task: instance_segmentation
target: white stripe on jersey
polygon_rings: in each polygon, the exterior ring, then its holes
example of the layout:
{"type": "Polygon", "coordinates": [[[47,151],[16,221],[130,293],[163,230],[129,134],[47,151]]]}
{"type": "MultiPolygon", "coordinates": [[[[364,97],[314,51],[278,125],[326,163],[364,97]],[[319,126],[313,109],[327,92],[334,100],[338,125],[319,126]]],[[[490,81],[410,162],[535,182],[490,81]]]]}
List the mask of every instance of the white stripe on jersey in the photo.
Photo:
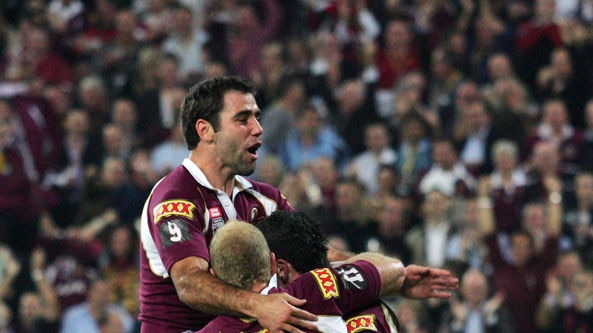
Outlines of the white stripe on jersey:
{"type": "MultiPolygon", "coordinates": [[[[155,243],[150,232],[148,224],[148,204],[152,195],[152,191],[146,201],[144,205],[141,217],[141,230],[140,234],[141,238],[141,242],[147,258],[151,270],[154,274],[163,278],[168,278],[169,275],[161,258],[159,254],[155,243]]],[[[153,187],[153,191],[154,190],[160,181],[153,187]]]]}

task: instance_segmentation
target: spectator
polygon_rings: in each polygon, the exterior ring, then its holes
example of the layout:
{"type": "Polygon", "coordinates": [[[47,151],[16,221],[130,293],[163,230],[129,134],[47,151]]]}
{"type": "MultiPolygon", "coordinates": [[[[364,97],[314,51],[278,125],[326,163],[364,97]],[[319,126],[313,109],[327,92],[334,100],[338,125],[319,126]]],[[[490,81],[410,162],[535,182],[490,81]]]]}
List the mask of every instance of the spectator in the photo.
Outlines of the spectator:
{"type": "Polygon", "coordinates": [[[342,169],[348,157],[348,151],[345,143],[342,138],[338,135],[332,126],[324,122],[316,108],[311,105],[307,105],[302,108],[297,110],[295,127],[291,130],[285,130],[289,132],[281,152],[284,163],[288,171],[295,171],[301,168],[308,168],[313,161],[321,157],[328,157],[334,160],[339,169],[342,169]]]}
{"type": "Polygon", "coordinates": [[[37,220],[44,211],[44,205],[39,187],[39,181],[37,172],[34,167],[33,158],[29,147],[24,140],[19,118],[7,101],[0,99],[0,188],[3,188],[0,192],[0,242],[7,245],[15,254],[26,257],[33,247],[37,234],[37,220]]]}
{"type": "Polygon", "coordinates": [[[559,172],[561,169],[563,181],[571,182],[579,167],[579,158],[577,154],[581,149],[583,142],[582,132],[576,129],[570,122],[568,111],[564,102],[559,99],[550,99],[543,103],[542,110],[542,120],[537,124],[536,133],[526,138],[524,142],[524,156],[528,156],[534,153],[534,146],[536,142],[545,141],[550,142],[557,151],[559,155],[559,172]]]}
{"type": "Polygon", "coordinates": [[[587,71],[575,71],[573,56],[568,48],[562,47],[557,47],[551,52],[550,56],[549,65],[541,67],[538,71],[537,76],[537,86],[536,95],[542,103],[551,98],[562,100],[565,104],[567,115],[567,120],[572,126],[578,129],[582,129],[584,122],[583,112],[586,99],[590,97],[590,92],[585,89],[582,89],[583,85],[588,85],[589,76],[587,71]]]}
{"type": "Polygon", "coordinates": [[[476,182],[474,177],[461,161],[459,160],[455,145],[451,139],[442,138],[433,140],[432,145],[432,164],[430,168],[420,173],[418,187],[416,191],[418,195],[422,196],[435,189],[437,189],[444,193],[446,193],[456,199],[466,198],[475,192],[476,182]]]}
{"type": "Polygon", "coordinates": [[[487,255],[487,248],[483,238],[492,233],[494,227],[490,220],[481,218],[479,208],[479,200],[475,197],[469,197],[462,201],[460,207],[462,211],[457,218],[459,221],[453,221],[456,228],[447,245],[447,256],[448,260],[456,261],[462,263],[467,267],[485,271],[487,267],[486,259],[487,255]]]}
{"type": "Polygon", "coordinates": [[[379,89],[393,89],[401,78],[408,73],[414,71],[421,69],[421,64],[420,53],[416,46],[414,38],[414,33],[409,23],[404,19],[394,19],[388,23],[383,34],[383,42],[379,48],[376,56],[375,63],[379,72],[379,80],[377,84],[379,89]]]}
{"type": "Polygon", "coordinates": [[[140,26],[137,16],[130,10],[125,8],[118,10],[115,14],[115,36],[107,41],[104,46],[94,53],[91,62],[96,66],[93,70],[94,73],[101,75],[106,79],[106,86],[113,96],[117,96],[124,95],[125,97],[134,98],[138,92],[137,87],[133,75],[138,54],[146,37],[145,29],[140,26]]]}
{"type": "Polygon", "coordinates": [[[121,320],[124,328],[123,333],[128,333],[132,332],[133,324],[133,319],[124,308],[116,304],[110,302],[109,298],[111,294],[110,286],[104,279],[96,278],[90,285],[86,301],[80,304],[72,306],[65,311],[60,330],[61,333],[95,332],[99,332],[99,319],[106,315],[114,314],[118,316],[121,320]]]}
{"type": "Polygon", "coordinates": [[[431,78],[428,90],[430,105],[431,108],[438,110],[442,108],[446,109],[452,105],[454,98],[455,91],[464,78],[462,73],[456,66],[452,53],[441,46],[432,51],[430,59],[430,68],[431,78]]]}
{"type": "MultiPolygon", "coordinates": [[[[104,249],[99,258],[99,268],[106,281],[110,287],[111,293],[109,298],[112,303],[122,306],[136,322],[139,311],[139,282],[137,278],[139,274],[138,259],[138,247],[137,236],[133,229],[128,226],[122,225],[118,225],[111,229],[108,235],[104,249]]],[[[135,325],[139,328],[139,322],[135,325]]]]}
{"type": "Polygon", "coordinates": [[[478,175],[490,172],[492,169],[491,153],[492,145],[495,140],[494,133],[492,126],[492,116],[484,101],[480,98],[469,103],[458,116],[463,117],[456,120],[459,131],[456,139],[460,148],[460,158],[467,168],[473,173],[478,175]]]}
{"type": "Polygon", "coordinates": [[[573,184],[573,177],[568,174],[568,170],[564,170],[561,166],[560,162],[561,158],[557,147],[551,141],[541,141],[536,143],[530,158],[529,164],[526,169],[528,177],[528,184],[525,197],[525,201],[545,201],[549,199],[560,201],[562,200],[562,189],[573,184]]]}
{"type": "Polygon", "coordinates": [[[150,153],[151,165],[157,175],[162,176],[169,172],[180,163],[188,156],[187,148],[182,135],[181,127],[179,123],[179,117],[175,117],[175,123],[172,127],[168,137],[163,141],[157,144],[151,149],[150,153]]]}
{"type": "Polygon", "coordinates": [[[279,31],[280,22],[284,14],[276,1],[270,0],[263,0],[265,15],[258,16],[258,12],[253,4],[241,4],[237,6],[232,22],[229,27],[228,35],[226,38],[228,42],[227,56],[233,72],[242,76],[252,78],[254,73],[260,70],[260,51],[265,44],[275,39],[279,31]]]}
{"type": "Polygon", "coordinates": [[[41,248],[36,248],[31,255],[29,273],[35,287],[33,291],[26,291],[20,296],[19,303],[19,313],[16,328],[16,332],[29,333],[48,332],[53,333],[57,333],[59,325],[60,319],[59,315],[61,311],[55,289],[46,279],[44,272],[46,262],[45,253],[41,248]]]}
{"type": "MultiPolygon", "coordinates": [[[[278,98],[278,89],[281,82],[286,75],[305,78],[306,76],[298,72],[291,73],[287,68],[285,57],[289,54],[285,45],[279,42],[275,41],[264,44],[261,50],[260,70],[253,72],[254,83],[258,89],[258,103],[260,103],[260,108],[266,109],[271,102],[278,98]]],[[[299,60],[307,62],[306,58],[299,60]]]]}
{"type": "Polygon", "coordinates": [[[405,241],[406,234],[409,230],[411,226],[410,214],[407,209],[404,199],[391,196],[386,196],[380,202],[374,217],[377,225],[375,232],[369,236],[365,248],[366,251],[371,251],[383,253],[389,256],[398,258],[405,263],[412,263],[412,250],[409,245],[405,241]]]}
{"type": "Polygon", "coordinates": [[[546,280],[546,292],[539,305],[537,310],[536,317],[538,328],[546,332],[550,331],[558,320],[558,314],[566,311],[574,307],[576,300],[575,288],[574,287],[576,275],[583,270],[582,262],[577,252],[571,251],[558,254],[558,260],[555,267],[551,268],[546,280]]]}
{"type": "Polygon", "coordinates": [[[263,147],[267,153],[276,154],[280,154],[281,150],[287,139],[289,131],[287,129],[295,128],[296,122],[296,112],[306,104],[306,89],[305,84],[301,79],[293,77],[286,77],[279,83],[278,92],[278,98],[272,101],[268,108],[263,109],[263,113],[261,123],[264,133],[262,137],[263,147]]]}
{"type": "Polygon", "coordinates": [[[574,196],[575,197],[573,203],[568,200],[564,204],[565,210],[563,216],[563,229],[564,241],[568,241],[570,247],[578,252],[585,263],[589,267],[593,267],[593,174],[590,172],[581,172],[575,177],[574,196]]]}
{"type": "Polygon", "coordinates": [[[503,293],[505,297],[504,306],[509,309],[517,332],[533,332],[537,330],[535,319],[536,310],[545,292],[545,278],[548,269],[554,265],[556,257],[556,247],[552,242],[548,242],[548,247],[540,253],[536,253],[534,241],[531,234],[523,230],[517,230],[510,235],[510,246],[512,261],[505,260],[494,238],[489,239],[489,262],[493,268],[493,277],[494,291],[503,293]]]}
{"type": "Polygon", "coordinates": [[[311,169],[312,175],[315,182],[319,187],[321,193],[322,203],[326,214],[325,219],[321,219],[322,223],[331,221],[327,219],[332,217],[335,213],[336,208],[335,205],[335,196],[336,186],[341,176],[337,166],[333,159],[322,157],[313,162],[311,169]]]}
{"type": "Polygon", "coordinates": [[[518,52],[517,66],[519,76],[534,92],[536,88],[536,74],[539,69],[547,63],[554,48],[559,47],[563,45],[559,27],[554,20],[554,16],[556,11],[556,0],[536,0],[533,4],[533,14],[530,19],[520,23],[517,27],[515,45],[518,52]]]}
{"type": "Polygon", "coordinates": [[[156,74],[158,79],[156,88],[146,91],[139,96],[136,103],[139,111],[139,118],[146,122],[147,124],[143,130],[144,138],[143,142],[150,148],[166,139],[177,122],[178,111],[185,92],[180,83],[178,71],[179,61],[174,55],[164,55],[158,61],[156,74]]]}
{"type": "Polygon", "coordinates": [[[432,163],[431,157],[432,153],[431,141],[432,137],[431,127],[421,115],[415,112],[410,112],[403,117],[401,123],[400,144],[397,153],[398,158],[396,163],[396,167],[402,180],[400,193],[405,193],[405,195],[413,195],[414,188],[422,171],[426,170],[432,163]]]}
{"type": "Polygon", "coordinates": [[[109,119],[111,123],[121,128],[123,133],[123,145],[132,150],[144,145],[144,139],[143,134],[140,133],[139,128],[140,126],[137,108],[135,102],[130,99],[122,98],[118,98],[113,100],[109,119]]]}
{"type": "Polygon", "coordinates": [[[412,252],[411,262],[434,267],[444,267],[446,260],[447,250],[446,252],[447,245],[450,241],[454,231],[454,226],[449,215],[452,202],[450,196],[437,189],[433,189],[424,195],[420,208],[421,222],[412,226],[405,236],[406,244],[411,248],[412,252]]]}
{"type": "Polygon", "coordinates": [[[372,225],[370,224],[371,214],[371,208],[368,204],[368,199],[361,183],[352,178],[345,178],[338,181],[335,188],[335,203],[336,213],[325,231],[327,235],[338,235],[343,237],[348,244],[348,248],[355,253],[364,252],[366,245],[366,241],[373,232],[372,225]]]}
{"type": "Polygon", "coordinates": [[[366,125],[364,135],[365,150],[352,158],[346,169],[346,175],[356,177],[365,187],[366,193],[370,195],[377,195],[379,188],[378,177],[379,165],[392,165],[396,163],[397,157],[397,153],[391,146],[391,139],[387,128],[385,124],[381,122],[366,125]]]}
{"type": "Polygon", "coordinates": [[[360,80],[345,80],[335,89],[336,111],[330,118],[330,122],[334,125],[337,130],[339,135],[346,141],[350,153],[354,155],[361,153],[365,149],[364,142],[364,129],[367,124],[379,121],[379,117],[371,103],[367,103],[369,98],[368,88],[364,82],[360,80]]]}
{"type": "Polygon", "coordinates": [[[189,7],[180,6],[175,8],[171,9],[172,20],[170,20],[174,27],[164,39],[162,43],[161,48],[164,53],[174,55],[179,61],[179,67],[178,71],[179,81],[189,85],[204,74],[204,65],[207,58],[204,47],[208,40],[208,35],[202,26],[194,25],[193,13],[189,7]]]}
{"type": "Polygon", "coordinates": [[[518,163],[519,158],[518,147],[513,143],[502,139],[494,144],[492,152],[494,164],[494,168],[493,172],[480,178],[478,186],[478,207],[480,211],[480,218],[486,223],[492,224],[497,232],[501,232],[508,233],[520,228],[520,215],[521,209],[526,197],[527,176],[518,163]]]}
{"type": "Polygon", "coordinates": [[[257,177],[258,181],[261,181],[272,185],[278,187],[282,181],[286,173],[286,169],[283,162],[281,158],[273,154],[268,154],[267,156],[263,157],[261,162],[258,166],[257,177]]]}
{"type": "Polygon", "coordinates": [[[499,292],[494,295],[490,296],[487,277],[483,272],[477,269],[470,269],[462,275],[460,289],[462,300],[451,298],[451,312],[448,318],[442,325],[446,325],[445,331],[454,332],[476,332],[480,331],[495,332],[506,332],[510,333],[514,332],[513,323],[511,319],[509,311],[502,305],[505,295],[499,292]]]}

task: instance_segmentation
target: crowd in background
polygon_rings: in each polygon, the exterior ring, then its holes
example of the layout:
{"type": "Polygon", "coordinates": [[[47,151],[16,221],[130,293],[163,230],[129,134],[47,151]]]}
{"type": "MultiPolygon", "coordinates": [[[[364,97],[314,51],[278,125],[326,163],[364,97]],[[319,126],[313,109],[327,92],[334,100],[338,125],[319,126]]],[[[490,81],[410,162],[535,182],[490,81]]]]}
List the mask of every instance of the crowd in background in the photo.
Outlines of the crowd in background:
{"type": "Polygon", "coordinates": [[[404,332],[593,332],[593,0],[3,0],[0,9],[0,332],[133,332],[138,330],[138,249],[137,219],[153,184],[188,155],[178,123],[178,109],[187,88],[204,78],[227,74],[243,75],[257,86],[263,133],[255,179],[278,186],[294,207],[319,220],[333,247],[354,252],[378,251],[399,257],[403,262],[449,268],[461,278],[460,294],[446,301],[392,300],[404,332]]]}

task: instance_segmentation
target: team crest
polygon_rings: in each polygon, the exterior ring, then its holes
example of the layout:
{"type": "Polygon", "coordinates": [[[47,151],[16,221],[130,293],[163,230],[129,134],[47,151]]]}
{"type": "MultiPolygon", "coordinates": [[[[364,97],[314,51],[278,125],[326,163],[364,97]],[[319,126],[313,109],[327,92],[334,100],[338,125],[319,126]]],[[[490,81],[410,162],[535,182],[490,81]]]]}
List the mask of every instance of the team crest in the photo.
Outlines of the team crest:
{"type": "Polygon", "coordinates": [[[159,222],[162,218],[170,216],[177,216],[184,217],[189,219],[193,219],[195,206],[194,204],[186,200],[170,200],[159,203],[153,210],[154,220],[155,224],[159,222]]]}
{"type": "Polygon", "coordinates": [[[255,222],[257,217],[259,216],[259,211],[258,207],[255,207],[255,206],[251,208],[250,213],[250,222],[255,222]]]}
{"type": "Polygon", "coordinates": [[[311,272],[316,279],[319,286],[324,299],[329,299],[333,297],[337,298],[340,296],[336,280],[336,278],[331,270],[327,268],[319,268],[321,269],[316,269],[311,272]]]}
{"type": "Polygon", "coordinates": [[[356,333],[362,331],[372,331],[377,332],[378,330],[375,323],[375,315],[371,314],[369,315],[364,315],[358,316],[351,318],[346,321],[348,333],[356,333]]]}

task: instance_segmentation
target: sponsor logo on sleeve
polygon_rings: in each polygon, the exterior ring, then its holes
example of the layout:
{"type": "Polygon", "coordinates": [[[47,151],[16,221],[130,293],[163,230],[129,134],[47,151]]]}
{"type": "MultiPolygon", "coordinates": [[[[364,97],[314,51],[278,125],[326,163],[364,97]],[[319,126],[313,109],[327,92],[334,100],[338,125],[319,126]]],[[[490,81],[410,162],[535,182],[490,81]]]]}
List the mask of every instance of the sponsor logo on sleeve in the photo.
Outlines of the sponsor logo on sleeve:
{"type": "Polygon", "coordinates": [[[327,268],[319,268],[321,269],[316,269],[311,272],[316,279],[319,286],[324,299],[328,299],[333,297],[336,298],[340,296],[336,280],[336,278],[331,270],[327,268]]]}
{"type": "Polygon", "coordinates": [[[158,223],[162,218],[170,216],[179,216],[184,217],[189,219],[193,219],[195,206],[194,204],[188,201],[184,200],[170,200],[159,203],[153,210],[154,224],[158,223]]]}
{"type": "Polygon", "coordinates": [[[363,315],[350,318],[346,321],[348,333],[356,333],[362,331],[372,331],[377,332],[378,330],[375,322],[375,315],[372,314],[368,315],[363,315]]]}

